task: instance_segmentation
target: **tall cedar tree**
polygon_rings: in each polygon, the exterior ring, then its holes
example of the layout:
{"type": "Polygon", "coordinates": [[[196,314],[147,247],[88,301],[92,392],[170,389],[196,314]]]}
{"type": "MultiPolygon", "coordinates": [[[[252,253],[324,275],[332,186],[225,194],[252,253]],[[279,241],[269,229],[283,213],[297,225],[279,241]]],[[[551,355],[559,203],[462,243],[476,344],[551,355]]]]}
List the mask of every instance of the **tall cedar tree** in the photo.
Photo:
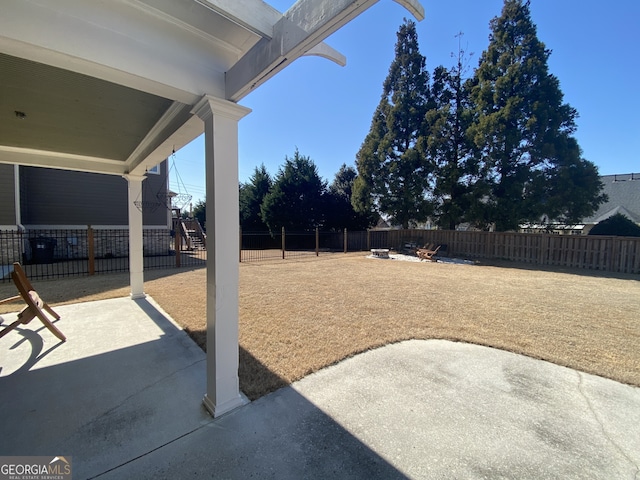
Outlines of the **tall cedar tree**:
{"type": "Polygon", "coordinates": [[[558,79],[548,72],[547,62],[550,52],[537,37],[536,27],[531,19],[529,1],[517,0],[505,0],[501,16],[491,20],[490,46],[482,55],[476,74],[476,85],[473,90],[472,98],[478,110],[478,121],[474,129],[475,142],[481,151],[491,193],[482,201],[482,211],[475,220],[480,223],[492,221],[498,231],[515,230],[525,221],[537,221],[544,215],[553,218],[564,217],[570,219],[590,214],[602,200],[597,169],[592,163],[582,159],[580,150],[574,138],[576,111],[564,102],[558,79]]]}
{"type": "Polygon", "coordinates": [[[248,181],[240,186],[240,224],[244,231],[263,231],[267,229],[266,224],[262,221],[261,208],[262,202],[271,189],[273,182],[263,163],[260,167],[256,167],[253,174],[248,181]]]}
{"type": "Polygon", "coordinates": [[[474,110],[470,98],[473,81],[469,79],[465,80],[466,61],[465,53],[459,45],[456,65],[450,69],[440,66],[435,69],[432,77],[431,94],[433,102],[425,117],[426,129],[422,144],[426,154],[432,163],[435,175],[433,189],[436,222],[441,228],[454,230],[458,224],[466,221],[473,207],[484,194],[479,181],[480,175],[476,149],[472,138],[468,133],[474,119],[474,110]]]}
{"type": "Polygon", "coordinates": [[[428,198],[430,170],[425,157],[417,146],[422,130],[429,99],[428,74],[425,68],[426,61],[419,51],[415,22],[405,20],[398,31],[395,56],[384,84],[381,100],[374,114],[370,130],[356,157],[358,176],[354,183],[352,203],[358,212],[369,212],[375,209],[389,216],[393,222],[401,224],[404,228],[428,218],[432,205],[428,198]]]}
{"type": "Polygon", "coordinates": [[[285,165],[280,168],[270,191],[264,198],[261,208],[262,219],[272,233],[278,233],[282,227],[289,231],[306,231],[322,226],[325,212],[325,195],[327,187],[326,183],[319,175],[317,167],[309,157],[301,155],[296,148],[293,158],[285,157],[285,165]]]}

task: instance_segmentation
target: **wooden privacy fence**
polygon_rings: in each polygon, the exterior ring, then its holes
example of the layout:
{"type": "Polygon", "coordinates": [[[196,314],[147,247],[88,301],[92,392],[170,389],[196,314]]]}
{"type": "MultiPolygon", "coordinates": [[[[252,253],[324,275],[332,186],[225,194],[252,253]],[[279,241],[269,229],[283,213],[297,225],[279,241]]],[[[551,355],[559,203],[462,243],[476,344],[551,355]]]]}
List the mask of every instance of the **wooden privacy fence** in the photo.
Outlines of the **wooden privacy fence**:
{"type": "Polygon", "coordinates": [[[447,255],[480,259],[506,260],[540,265],[599,270],[620,273],[640,273],[640,237],[586,236],[468,231],[421,230],[391,230],[387,231],[368,231],[367,248],[388,248],[403,249],[405,245],[414,243],[420,245],[431,243],[445,245],[447,255]]]}
{"type": "Polygon", "coordinates": [[[415,247],[430,244],[442,245],[440,254],[473,259],[504,260],[546,266],[554,266],[636,274],[640,273],[640,237],[588,236],[470,231],[422,230],[385,230],[322,232],[315,231],[292,233],[283,230],[276,235],[265,232],[240,233],[240,262],[246,262],[270,259],[283,259],[303,255],[317,255],[321,252],[341,252],[367,251],[375,249],[415,250],[415,247]]]}

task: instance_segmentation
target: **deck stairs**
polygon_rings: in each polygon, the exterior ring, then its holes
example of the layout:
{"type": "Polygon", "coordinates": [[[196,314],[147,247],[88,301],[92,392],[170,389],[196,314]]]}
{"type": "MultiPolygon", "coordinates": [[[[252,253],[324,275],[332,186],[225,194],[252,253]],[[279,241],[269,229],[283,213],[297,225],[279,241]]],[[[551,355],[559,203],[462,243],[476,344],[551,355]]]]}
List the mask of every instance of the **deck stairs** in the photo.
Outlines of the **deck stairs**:
{"type": "Polygon", "coordinates": [[[202,227],[197,219],[192,219],[174,218],[174,228],[182,238],[183,242],[183,247],[186,246],[187,250],[206,250],[206,234],[202,228],[202,227]]]}

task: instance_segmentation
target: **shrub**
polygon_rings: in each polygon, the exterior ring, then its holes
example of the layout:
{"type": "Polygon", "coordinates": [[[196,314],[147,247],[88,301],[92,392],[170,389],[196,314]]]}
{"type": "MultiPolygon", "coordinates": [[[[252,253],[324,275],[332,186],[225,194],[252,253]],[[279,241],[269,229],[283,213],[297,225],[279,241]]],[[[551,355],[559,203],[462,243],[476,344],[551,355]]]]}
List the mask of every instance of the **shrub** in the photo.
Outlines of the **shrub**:
{"type": "Polygon", "coordinates": [[[588,235],[600,235],[623,236],[627,236],[640,237],[640,226],[639,226],[623,214],[618,213],[600,222],[591,229],[588,235]]]}

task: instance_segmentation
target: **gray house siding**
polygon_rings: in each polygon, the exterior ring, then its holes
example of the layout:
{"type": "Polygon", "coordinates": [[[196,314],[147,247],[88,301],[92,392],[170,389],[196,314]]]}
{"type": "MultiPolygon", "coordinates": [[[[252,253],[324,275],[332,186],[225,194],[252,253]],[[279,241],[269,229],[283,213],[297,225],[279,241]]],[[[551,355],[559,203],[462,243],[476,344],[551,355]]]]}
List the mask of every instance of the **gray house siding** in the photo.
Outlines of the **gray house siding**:
{"type": "Polygon", "coordinates": [[[15,210],[15,189],[14,166],[9,164],[0,164],[0,225],[16,225],[15,210]]]}
{"type": "MultiPolygon", "coordinates": [[[[20,167],[22,224],[27,225],[67,226],[72,225],[94,225],[124,226],[128,225],[128,193],[127,182],[122,177],[89,173],[30,167],[20,167]]],[[[156,201],[158,192],[162,195],[166,193],[166,162],[162,162],[159,175],[150,174],[143,183],[143,200],[147,202],[156,201]]],[[[143,221],[146,226],[167,226],[168,210],[162,206],[153,210],[143,211],[143,221]]]]}

